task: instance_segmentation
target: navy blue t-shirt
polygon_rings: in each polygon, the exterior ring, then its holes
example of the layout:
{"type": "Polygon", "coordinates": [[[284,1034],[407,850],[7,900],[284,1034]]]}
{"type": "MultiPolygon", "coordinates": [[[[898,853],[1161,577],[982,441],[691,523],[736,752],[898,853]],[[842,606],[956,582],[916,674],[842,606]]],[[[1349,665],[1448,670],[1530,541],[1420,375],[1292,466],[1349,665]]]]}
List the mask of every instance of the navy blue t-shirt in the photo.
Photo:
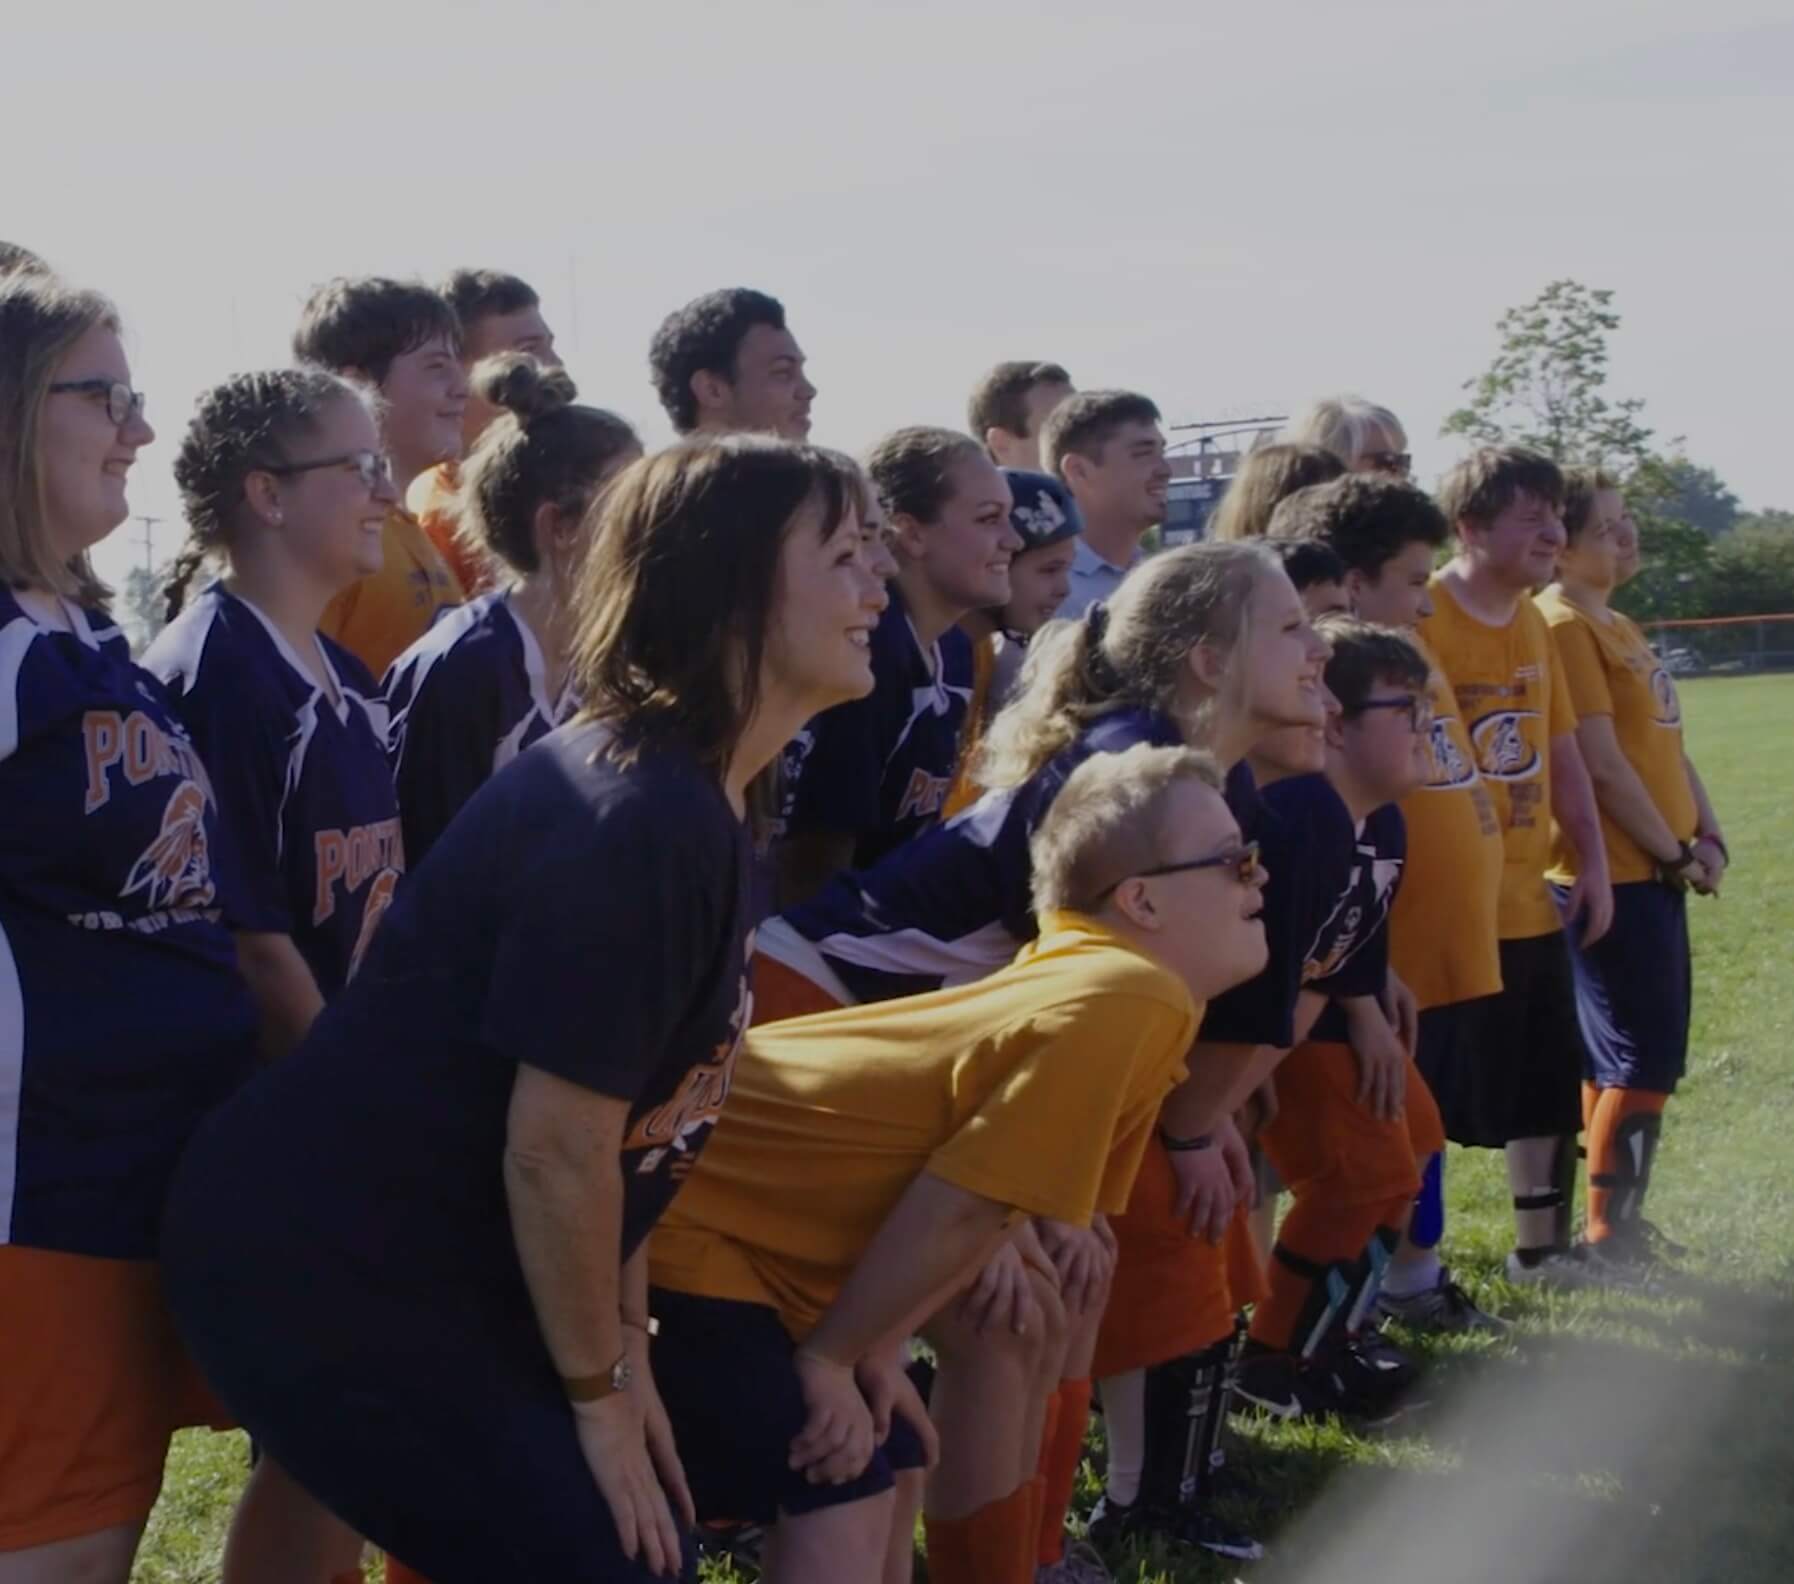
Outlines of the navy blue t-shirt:
{"type": "Polygon", "coordinates": [[[131,661],[125,638],[104,614],[67,607],[73,631],[43,625],[0,586],[0,941],[0,1241],[92,1256],[139,1259],[153,1256],[169,1174],[200,1118],[252,1071],[257,1058],[256,1011],[240,979],[224,914],[234,910],[227,875],[215,861],[222,837],[211,779],[160,684],[131,661]]]}
{"type": "MultiPolygon", "coordinates": [[[[1177,723],[1154,712],[1130,709],[1098,721],[1021,787],[989,791],[954,819],[924,833],[867,870],[838,875],[816,897],[785,912],[782,922],[811,944],[856,998],[868,1002],[970,982],[1006,965],[1037,932],[1031,906],[1030,840],[1073,769],[1097,752],[1119,752],[1140,743],[1175,747],[1184,741],[1177,723]]],[[[1243,827],[1255,818],[1251,773],[1241,764],[1227,777],[1227,800],[1243,827]]]]}
{"type": "Polygon", "coordinates": [[[1244,836],[1259,843],[1261,859],[1268,872],[1262,914],[1268,949],[1267,965],[1257,976],[1211,1000],[1198,1033],[1201,1041],[1287,1047],[1293,1043],[1296,1001],[1303,984],[1303,968],[1326,910],[1344,887],[1350,867],[1353,825],[1345,806],[1324,776],[1318,773],[1271,782],[1258,791],[1258,808],[1250,826],[1242,819],[1244,836]]]}
{"type": "Polygon", "coordinates": [[[950,789],[973,686],[973,653],[970,638],[955,626],[927,650],[919,643],[896,585],[870,642],[874,690],[867,697],[838,705],[809,722],[784,752],[783,771],[786,799],[783,827],[786,835],[818,830],[855,836],[854,867],[865,867],[935,823],[950,789]]]}
{"type": "Polygon", "coordinates": [[[353,971],[396,891],[405,863],[397,800],[385,751],[386,711],[364,666],[330,639],[317,635],[324,663],[336,682],[337,701],[311,677],[280,632],[253,606],[214,583],[155,640],[143,664],[167,684],[186,727],[212,771],[238,885],[231,922],[244,931],[291,935],[326,998],[335,994],[353,971]]]}
{"type": "Polygon", "coordinates": [[[574,715],[578,701],[569,688],[550,699],[543,653],[533,633],[513,609],[509,591],[489,593],[448,611],[390,666],[382,687],[390,717],[388,741],[408,864],[415,868],[467,800],[497,770],[574,715]]]}
{"type": "Polygon", "coordinates": [[[238,1213],[281,1228],[315,1268],[320,1303],[352,1302],[348,1284],[428,1310],[536,1332],[515,1248],[502,1170],[507,1114],[518,1066],[526,1064],[630,1104],[623,1158],[623,1257],[634,1252],[694,1164],[725,1102],[739,1038],[749,1022],[747,890],[751,843],[714,776],[681,751],[650,752],[625,769],[603,754],[604,730],[581,722],[557,730],[482,786],[401,890],[358,972],[293,1054],[260,1076],[214,1119],[194,1153],[212,1215],[227,1248],[255,1235],[238,1213]]]}
{"type": "Polygon", "coordinates": [[[1319,925],[1304,957],[1304,985],[1330,997],[1311,1033],[1311,1039],[1345,1043],[1348,1039],[1344,1015],[1337,1002],[1344,997],[1381,996],[1388,978],[1388,916],[1400,884],[1405,862],[1405,822],[1397,806],[1389,803],[1371,812],[1355,832],[1352,862],[1342,887],[1319,925]]]}

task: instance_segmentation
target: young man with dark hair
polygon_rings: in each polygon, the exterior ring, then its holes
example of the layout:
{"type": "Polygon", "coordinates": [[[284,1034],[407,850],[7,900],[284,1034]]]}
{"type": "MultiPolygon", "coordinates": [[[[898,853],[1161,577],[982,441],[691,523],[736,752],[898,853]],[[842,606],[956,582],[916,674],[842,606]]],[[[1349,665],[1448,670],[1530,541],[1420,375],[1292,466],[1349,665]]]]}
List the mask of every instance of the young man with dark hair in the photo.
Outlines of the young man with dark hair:
{"type": "MultiPolygon", "coordinates": [[[[1501,830],[1488,789],[1482,779],[1449,680],[1419,638],[1416,625],[1433,610],[1429,587],[1436,553],[1450,538],[1450,525],[1430,496],[1405,482],[1372,474],[1353,474],[1294,496],[1278,507],[1271,533],[1300,532],[1316,536],[1336,551],[1344,567],[1344,588],[1359,618],[1404,632],[1430,662],[1427,699],[1432,711],[1425,781],[1400,802],[1407,830],[1408,866],[1388,923],[1391,967],[1413,994],[1418,1007],[1418,1062],[1427,1071],[1449,1062],[1461,1026],[1501,985],[1496,912],[1503,867],[1501,830]]],[[[1500,1323],[1477,1306],[1440,1263],[1436,1250],[1444,1232],[1443,1154],[1424,1164],[1422,1192],[1384,1280],[1380,1308],[1406,1325],[1447,1330],[1496,1329],[1500,1323]]]]}
{"type": "Polygon", "coordinates": [[[1060,613],[1064,617],[1080,617],[1093,602],[1110,597],[1141,554],[1141,540],[1163,520],[1170,473],[1158,408],[1148,397],[1135,393],[1107,389],[1070,395],[1052,410],[1041,430],[1040,449],[1045,470],[1060,477],[1072,490],[1084,519],[1084,532],[1073,568],[1071,593],[1060,613]]]}
{"type": "MultiPolygon", "coordinates": [[[[461,331],[453,309],[439,293],[421,284],[375,277],[338,278],[315,290],[307,303],[292,342],[295,358],[366,383],[378,391],[383,405],[383,439],[400,499],[423,472],[458,456],[469,389],[461,359],[461,331]]],[[[320,629],[346,647],[377,677],[431,625],[440,610],[460,604],[465,595],[458,578],[414,516],[398,505],[388,511],[383,537],[383,569],[337,596],[327,609],[320,629]]]]}
{"type": "Polygon", "coordinates": [[[794,440],[804,440],[811,428],[810,408],[817,392],[806,376],[806,357],[787,326],[783,304],[764,293],[740,287],[718,290],[699,297],[667,317],[655,333],[649,349],[649,364],[656,392],[675,430],[681,434],[763,432],[794,440]]]}
{"type": "Polygon", "coordinates": [[[1057,363],[1029,360],[999,362],[977,384],[968,403],[968,430],[982,442],[991,459],[1001,467],[1037,471],[1042,469],[1040,441],[1042,424],[1053,409],[1074,393],[1070,374],[1057,363]]]}
{"type": "MultiPolygon", "coordinates": [[[[1564,515],[1567,540],[1556,583],[1538,597],[1579,716],[1576,737],[1592,777],[1613,878],[1614,928],[1592,948],[1570,942],[1579,1014],[1589,1062],[1584,1089],[1588,1168],[1587,1262],[1623,1277],[1649,1267],[1660,1252],[1675,1252],[1643,1215],[1665,1109],[1685,1070],[1691,1009],[1692,973],[1685,892],[1717,895],[1729,858],[1718,819],[1684,747],[1681,710],[1673,681],[1636,624],[1610,607],[1609,599],[1635,561],[1637,536],[1616,480],[1592,468],[1569,474],[1564,515]]],[[[1558,835],[1550,877],[1556,895],[1565,896],[1580,872],[1579,859],[1558,835]]]]}
{"type": "Polygon", "coordinates": [[[1486,447],[1457,465],[1440,485],[1439,506],[1456,531],[1457,555],[1430,583],[1433,612],[1420,620],[1419,632],[1450,678],[1477,768],[1490,791],[1503,838],[1504,860],[1497,910],[1501,990],[1474,1003],[1448,1050],[1433,1050],[1422,1069],[1440,1104],[1449,1137],[1465,1145],[1505,1149],[1517,1238],[1507,1271],[1517,1281],[1576,1285],[1588,1279],[1589,1266],[1572,1251],[1570,1234],[1584,1063],[1565,928],[1579,932],[1579,946],[1589,949],[1606,934],[1612,920],[1612,890],[1594,792],[1576,740],[1577,715],[1546,623],[1529,596],[1552,577],[1566,538],[1560,515],[1564,477],[1550,458],[1524,449],[1486,447]],[[1579,876],[1560,913],[1546,884],[1554,822],[1578,862],[1579,876]]]}
{"type": "Polygon", "coordinates": [[[1312,537],[1266,537],[1265,546],[1277,555],[1292,583],[1303,598],[1304,606],[1311,622],[1324,616],[1351,614],[1351,604],[1345,589],[1345,566],[1339,556],[1322,540],[1312,537]]]}
{"type": "MultiPolygon", "coordinates": [[[[466,268],[455,270],[439,289],[455,312],[461,329],[462,362],[470,378],[480,360],[509,350],[524,353],[545,365],[559,367],[563,362],[555,347],[555,335],[542,315],[538,293],[519,277],[495,270],[466,268]]],[[[479,553],[459,538],[456,497],[459,481],[457,460],[446,460],[420,474],[406,494],[406,504],[454,572],[468,597],[491,585],[492,573],[479,553]]],[[[498,412],[470,389],[462,424],[462,455],[466,455],[498,412]]]]}

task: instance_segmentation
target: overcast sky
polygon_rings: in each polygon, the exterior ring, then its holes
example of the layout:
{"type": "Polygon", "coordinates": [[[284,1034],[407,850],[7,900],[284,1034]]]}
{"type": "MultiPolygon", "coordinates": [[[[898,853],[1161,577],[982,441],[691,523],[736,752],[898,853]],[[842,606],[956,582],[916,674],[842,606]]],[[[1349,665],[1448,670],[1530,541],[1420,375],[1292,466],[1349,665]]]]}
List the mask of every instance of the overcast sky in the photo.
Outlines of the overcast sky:
{"type": "MultiPolygon", "coordinates": [[[[1646,398],[1648,420],[1730,481],[1749,507],[1794,505],[1787,469],[1794,235],[1788,163],[1794,135],[1794,24],[1784,0],[1232,0],[747,3],[409,2],[20,4],[6,6],[0,128],[0,232],[118,299],[159,438],[134,475],[133,510],[163,516],[158,553],[172,554],[179,526],[168,462],[196,392],[229,372],[279,363],[309,286],[337,272],[439,276],[458,264],[505,267],[537,284],[585,398],[625,413],[653,440],[667,436],[644,371],[649,333],[668,309],[710,287],[747,283],[783,297],[819,388],[815,438],[856,450],[903,422],[959,423],[975,376],[1004,356],[1056,357],[1083,383],[1139,387],[1174,421],[1287,410],[1318,394],[1355,388],[1403,414],[1426,482],[1457,453],[1435,433],[1463,383],[1490,360],[1497,314],[1562,275],[1615,289],[1625,322],[1613,346],[1612,390],[1646,398]]],[[[103,549],[102,568],[118,576],[135,524],[103,549]]]]}

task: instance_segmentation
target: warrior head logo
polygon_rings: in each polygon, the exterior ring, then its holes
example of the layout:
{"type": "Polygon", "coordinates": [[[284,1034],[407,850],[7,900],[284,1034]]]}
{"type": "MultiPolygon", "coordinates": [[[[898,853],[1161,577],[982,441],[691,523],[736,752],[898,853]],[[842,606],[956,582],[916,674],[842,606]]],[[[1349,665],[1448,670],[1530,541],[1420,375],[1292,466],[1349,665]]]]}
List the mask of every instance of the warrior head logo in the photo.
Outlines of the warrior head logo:
{"type": "Polygon", "coordinates": [[[1447,789],[1461,787],[1476,780],[1476,770],[1469,758],[1458,748],[1450,730],[1451,720],[1436,718],[1432,724],[1428,740],[1431,770],[1425,785],[1430,789],[1447,789]]]}
{"type": "Polygon", "coordinates": [[[393,901],[400,872],[393,868],[386,868],[375,877],[371,884],[363,912],[361,926],[349,966],[348,977],[352,978],[358,969],[381,920],[393,901]]]}
{"type": "Polygon", "coordinates": [[[1649,682],[1655,710],[1654,720],[1657,725],[1668,727],[1680,727],[1682,723],[1679,704],[1679,696],[1669,672],[1659,664],[1652,671],[1649,682]]]}
{"type": "Polygon", "coordinates": [[[1537,774],[1541,757],[1527,739],[1522,724],[1525,720],[1539,718],[1536,711],[1501,711],[1482,717],[1471,727],[1471,739],[1481,772],[1487,778],[1504,781],[1527,779],[1537,774]]]}
{"type": "Polygon", "coordinates": [[[132,866],[121,892],[121,898],[143,893],[146,907],[153,912],[173,907],[202,908],[212,903],[215,893],[209,870],[209,844],[204,825],[207,802],[204,790],[195,782],[187,779],[176,786],[164,809],[159,833],[132,866]]]}

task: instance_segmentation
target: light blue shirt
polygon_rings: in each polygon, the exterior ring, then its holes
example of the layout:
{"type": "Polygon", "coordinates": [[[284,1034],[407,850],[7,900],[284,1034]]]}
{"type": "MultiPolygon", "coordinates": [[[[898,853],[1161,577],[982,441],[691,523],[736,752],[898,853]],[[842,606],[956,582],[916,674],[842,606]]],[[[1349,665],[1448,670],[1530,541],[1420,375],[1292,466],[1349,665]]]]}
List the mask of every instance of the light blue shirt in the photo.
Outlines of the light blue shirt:
{"type": "Polygon", "coordinates": [[[1093,602],[1110,599],[1128,571],[1143,558],[1137,550],[1128,566],[1116,566],[1096,552],[1080,537],[1071,570],[1069,595],[1057,613],[1060,618],[1080,619],[1093,602]]]}

